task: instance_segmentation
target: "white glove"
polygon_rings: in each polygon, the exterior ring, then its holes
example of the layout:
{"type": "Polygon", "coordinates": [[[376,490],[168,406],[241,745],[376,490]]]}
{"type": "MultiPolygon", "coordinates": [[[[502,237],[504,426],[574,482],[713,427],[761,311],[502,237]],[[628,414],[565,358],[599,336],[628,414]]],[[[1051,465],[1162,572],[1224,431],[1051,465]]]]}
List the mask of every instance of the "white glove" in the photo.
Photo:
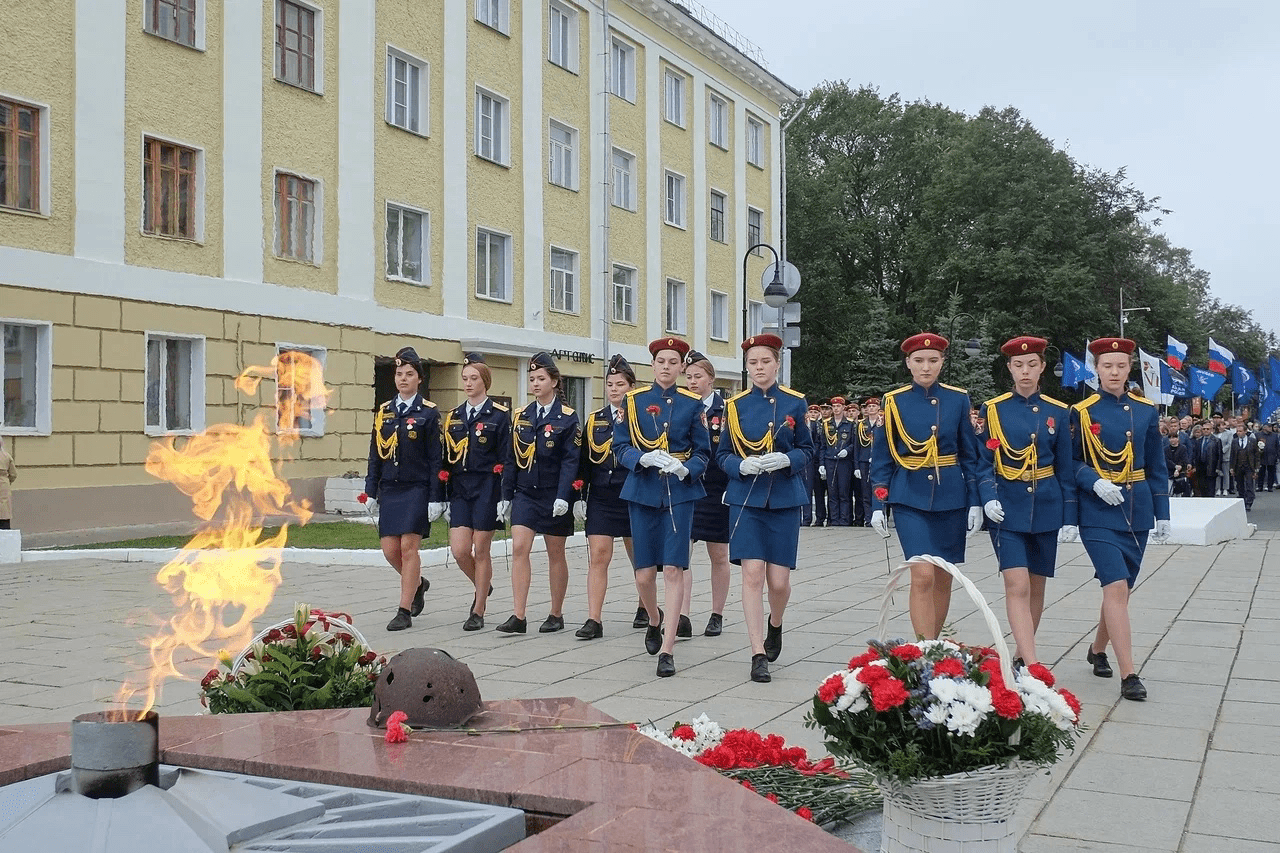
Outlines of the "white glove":
{"type": "Polygon", "coordinates": [[[575,519],[580,522],[585,522],[587,515],[587,505],[586,501],[579,500],[574,503],[573,511],[575,519]]]}
{"type": "Polygon", "coordinates": [[[553,506],[553,517],[559,517],[565,515],[569,510],[569,505],[567,501],[560,499],[555,499],[553,506]]]}
{"type": "Polygon", "coordinates": [[[722,505],[728,506],[727,495],[727,491],[722,494],[721,501],[722,505]]]}
{"type": "Polygon", "coordinates": [[[505,524],[509,522],[511,518],[511,512],[512,508],[511,501],[506,500],[502,500],[497,503],[496,510],[497,518],[505,524]]]}
{"type": "Polygon", "coordinates": [[[446,522],[447,525],[451,520],[451,503],[446,503],[442,514],[442,517],[446,522]]]}
{"type": "Polygon", "coordinates": [[[447,504],[443,502],[432,502],[428,504],[428,521],[433,522],[439,519],[447,508],[447,504]]]}
{"type": "Polygon", "coordinates": [[[990,500],[984,504],[983,510],[988,519],[995,523],[999,523],[1003,521],[1005,516],[1002,506],[999,500],[990,500]]]}
{"type": "Polygon", "coordinates": [[[872,514],[870,522],[872,528],[883,538],[888,539],[890,534],[885,516],[883,510],[875,510],[872,514]]]}
{"type": "Polygon", "coordinates": [[[826,469],[824,465],[820,465],[818,469],[819,476],[821,480],[825,481],[827,478],[827,474],[826,469]]]}
{"type": "Polygon", "coordinates": [[[379,507],[376,499],[370,497],[365,504],[366,511],[370,517],[376,517],[378,514],[379,507]]]}
{"type": "Polygon", "coordinates": [[[1069,543],[1077,540],[1079,532],[1077,526],[1073,525],[1063,525],[1060,529],[1058,539],[1058,543],[1069,543]]]}
{"type": "Polygon", "coordinates": [[[771,452],[760,456],[761,467],[763,471],[770,472],[781,470],[790,466],[790,459],[785,453],[777,452],[771,452]]]}
{"type": "Polygon", "coordinates": [[[1104,478],[1099,478],[1093,485],[1093,490],[1098,497],[1110,506],[1119,506],[1124,500],[1124,494],[1122,489],[1114,483],[1104,478]]]}
{"type": "Polygon", "coordinates": [[[1157,520],[1155,529],[1153,535],[1153,541],[1157,544],[1163,544],[1167,542],[1171,533],[1171,524],[1169,520],[1157,520]]]}
{"type": "Polygon", "coordinates": [[[654,468],[661,468],[665,463],[662,457],[665,455],[663,451],[657,450],[653,450],[645,453],[641,456],[639,461],[642,466],[654,468]]]}
{"type": "Polygon", "coordinates": [[[757,456],[748,456],[743,459],[740,464],[739,472],[741,476],[753,476],[762,473],[763,469],[761,457],[757,456]]]}
{"type": "Polygon", "coordinates": [[[847,458],[848,454],[848,449],[846,448],[840,451],[837,455],[837,458],[842,459],[847,458]]]}
{"type": "Polygon", "coordinates": [[[855,479],[862,480],[862,473],[860,468],[855,468],[853,472],[855,479]]]}
{"type": "Polygon", "coordinates": [[[983,509],[975,506],[969,508],[967,528],[967,533],[970,537],[978,531],[981,527],[983,515],[983,509]]]}

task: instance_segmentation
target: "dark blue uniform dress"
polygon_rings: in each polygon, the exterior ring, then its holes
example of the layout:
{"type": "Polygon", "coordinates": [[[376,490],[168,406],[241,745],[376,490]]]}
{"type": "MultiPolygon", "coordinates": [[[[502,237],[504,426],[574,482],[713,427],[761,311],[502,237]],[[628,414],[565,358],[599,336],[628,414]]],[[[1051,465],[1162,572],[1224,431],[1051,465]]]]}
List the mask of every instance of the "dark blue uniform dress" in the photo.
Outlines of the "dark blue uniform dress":
{"type": "Polygon", "coordinates": [[[828,514],[828,481],[820,475],[818,469],[822,465],[823,451],[825,444],[825,427],[828,420],[820,418],[808,425],[814,450],[810,464],[811,476],[810,483],[813,500],[814,522],[816,526],[822,526],[827,522],[828,514]]]}
{"type": "Polygon", "coordinates": [[[1067,405],[1034,391],[1028,398],[1011,391],[984,403],[984,431],[979,437],[979,493],[982,504],[998,499],[1004,512],[1003,522],[987,522],[1000,570],[1024,567],[1034,574],[1053,578],[1057,551],[1057,534],[1062,525],[1076,525],[1078,517],[1073,466],[1071,460],[1070,410],[1067,405]]]}
{"type": "Polygon", "coordinates": [[[513,464],[503,470],[503,498],[512,501],[511,524],[530,527],[537,534],[568,536],[573,534],[574,520],[571,511],[557,517],[553,515],[554,501],[560,499],[572,505],[581,439],[580,422],[573,409],[565,406],[557,396],[550,404],[545,418],[538,418],[539,403],[535,400],[516,416],[512,426],[512,446],[513,464]]]}
{"type": "Polygon", "coordinates": [[[675,387],[665,389],[656,384],[630,391],[622,403],[623,416],[615,424],[613,446],[621,465],[631,471],[620,495],[628,501],[633,541],[634,565],[637,570],[667,566],[688,569],[694,503],[706,494],[702,476],[709,462],[709,439],[700,397],[686,389],[675,387]],[[639,464],[644,453],[661,448],[683,463],[689,473],[685,479],[639,464]]]}
{"type": "Polygon", "coordinates": [[[808,498],[801,474],[815,452],[811,433],[805,421],[807,407],[803,395],[785,386],[775,384],[766,390],[755,387],[731,397],[726,404],[726,418],[729,434],[721,441],[716,460],[729,477],[726,499],[730,508],[730,561],[738,566],[744,560],[762,560],[775,565],[796,568],[801,507],[808,498]],[[785,453],[792,462],[789,466],[776,471],[744,476],[739,469],[744,458],[771,452],[785,453]]]}
{"type": "Polygon", "coordinates": [[[870,471],[874,438],[874,427],[870,423],[869,417],[856,420],[854,432],[855,437],[853,454],[855,468],[860,474],[852,483],[854,506],[854,516],[853,521],[855,526],[864,526],[870,520],[869,497],[870,471]]]}
{"type": "Polygon", "coordinates": [[[468,418],[469,403],[464,403],[445,414],[442,429],[444,464],[450,475],[445,488],[450,500],[450,527],[464,527],[479,531],[493,531],[503,526],[497,519],[497,504],[502,498],[502,473],[512,462],[511,420],[509,409],[487,397],[476,413],[468,418]]]}
{"type": "MultiPolygon", "coordinates": [[[[728,543],[730,526],[729,509],[723,500],[728,483],[728,477],[718,464],[708,464],[702,480],[707,494],[695,503],[692,526],[692,541],[728,543]]],[[[704,405],[709,438],[711,460],[717,458],[721,440],[725,433],[725,402],[718,392],[712,392],[710,406],[704,405]]]]}
{"type": "Polygon", "coordinates": [[[822,463],[826,467],[829,510],[828,515],[828,526],[851,526],[853,517],[852,506],[852,494],[853,472],[855,465],[854,449],[855,439],[855,426],[853,421],[844,418],[838,425],[834,418],[823,422],[822,463]],[[849,451],[843,459],[838,457],[841,451],[849,451]]]}
{"type": "Polygon", "coordinates": [[[1095,575],[1103,586],[1124,579],[1131,588],[1135,582],[1150,532],[1156,519],[1168,520],[1170,511],[1167,472],[1155,405],[1141,396],[1125,393],[1118,397],[1106,392],[1093,395],[1072,407],[1073,473],[1078,492],[1080,537],[1095,568],[1095,575]],[[1103,476],[1124,490],[1124,502],[1111,507],[1094,493],[1093,484],[1103,476]]]}
{"type": "Polygon", "coordinates": [[[412,534],[429,535],[428,503],[444,501],[443,484],[439,477],[442,466],[439,412],[434,404],[417,394],[402,414],[399,410],[399,396],[377,408],[371,439],[364,492],[379,502],[379,536],[412,534]]]}
{"type": "Polygon", "coordinates": [[[884,395],[884,423],[876,429],[873,441],[872,512],[891,506],[904,558],[928,554],[959,564],[964,560],[968,507],[978,506],[977,471],[977,441],[970,419],[971,405],[967,391],[937,382],[927,389],[914,382],[884,395]]]}
{"type": "Polygon", "coordinates": [[[587,535],[603,535],[615,538],[632,536],[627,502],[621,496],[621,491],[630,471],[620,465],[613,449],[614,426],[622,410],[606,405],[601,409],[588,415],[584,431],[578,478],[583,482],[587,509],[585,531],[587,535]]]}

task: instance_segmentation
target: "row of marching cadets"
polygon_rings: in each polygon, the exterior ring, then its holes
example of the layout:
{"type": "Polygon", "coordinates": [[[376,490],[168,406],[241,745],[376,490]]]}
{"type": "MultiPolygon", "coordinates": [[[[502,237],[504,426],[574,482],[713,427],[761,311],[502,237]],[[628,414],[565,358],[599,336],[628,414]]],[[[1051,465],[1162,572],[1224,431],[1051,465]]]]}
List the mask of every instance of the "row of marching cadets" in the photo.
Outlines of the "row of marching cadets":
{"type": "Polygon", "coordinates": [[[869,526],[870,485],[869,478],[875,429],[880,423],[880,398],[873,395],[850,401],[840,395],[822,403],[813,403],[808,406],[808,422],[815,449],[808,476],[809,495],[813,506],[812,514],[807,504],[802,513],[802,526],[869,526]]]}

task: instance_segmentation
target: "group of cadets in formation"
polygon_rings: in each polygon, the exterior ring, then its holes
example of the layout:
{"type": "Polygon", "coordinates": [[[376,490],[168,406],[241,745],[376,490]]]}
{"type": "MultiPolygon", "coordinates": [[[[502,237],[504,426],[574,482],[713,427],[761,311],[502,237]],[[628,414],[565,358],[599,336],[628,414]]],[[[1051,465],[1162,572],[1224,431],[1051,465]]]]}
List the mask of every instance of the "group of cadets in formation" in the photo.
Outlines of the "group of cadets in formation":
{"type": "Polygon", "coordinates": [[[466,401],[443,415],[419,393],[423,365],[410,347],[395,355],[396,397],[377,408],[365,492],[377,501],[382,551],[401,577],[399,607],[387,630],[403,630],[421,613],[429,581],[422,577],[418,548],[432,521],[447,520],[451,553],[476,590],[463,630],[482,630],[494,576],[490,550],[495,529],[512,524],[512,613],[496,631],[524,635],[534,537],[542,535],[548,555],[551,607],[540,633],[560,632],[569,575],[564,547],[577,519],[586,530],[588,618],[575,636],[588,641],[603,636],[603,606],[616,539],[621,538],[634,574],[638,605],[634,621],[661,677],[675,674],[675,639],[692,636],[690,558],[692,542],[705,542],[711,563],[712,610],[704,635],[720,635],[732,563],[741,569],[742,607],[752,655],[750,677],[763,682],[782,649],[782,626],[802,526],[870,526],[887,539],[892,518],[911,575],[910,619],[918,637],[938,638],[948,615],[952,576],[941,564],[964,562],[966,539],[986,526],[1005,585],[1007,614],[1019,667],[1037,664],[1035,637],[1059,542],[1082,541],[1103,591],[1097,634],[1086,656],[1096,676],[1112,677],[1107,647],[1117,656],[1123,698],[1142,699],[1147,695],[1133,662],[1127,602],[1148,542],[1168,539],[1169,509],[1165,443],[1155,405],[1128,388],[1135,342],[1111,337],[1093,341],[1100,391],[1072,407],[1040,393],[1046,340],[1023,335],[1003,344],[1013,390],[985,402],[977,418],[966,391],[940,382],[948,341],[927,331],[901,343],[911,383],[851,406],[841,397],[807,406],[802,394],[778,384],[780,340],[771,334],[749,337],[742,345],[750,386],[725,400],[713,388],[715,366],[677,337],[660,338],[650,344],[654,382],[640,387],[626,359],[615,355],[607,367],[604,406],[582,417],[564,403],[562,379],[552,356],[541,352],[528,361],[531,402],[515,414],[488,397],[491,375],[480,354],[466,354],[461,377],[466,401]]]}

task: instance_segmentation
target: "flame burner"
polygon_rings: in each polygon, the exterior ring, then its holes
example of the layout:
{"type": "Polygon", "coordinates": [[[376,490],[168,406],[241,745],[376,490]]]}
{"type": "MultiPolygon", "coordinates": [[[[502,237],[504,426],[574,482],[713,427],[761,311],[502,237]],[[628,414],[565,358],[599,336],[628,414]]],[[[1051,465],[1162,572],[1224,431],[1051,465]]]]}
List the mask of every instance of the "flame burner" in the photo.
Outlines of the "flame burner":
{"type": "Polygon", "coordinates": [[[108,711],[85,714],[74,718],[71,724],[71,770],[68,781],[70,791],[92,799],[116,799],[148,785],[159,786],[158,713],[150,710],[139,718],[119,711],[108,711]]]}

